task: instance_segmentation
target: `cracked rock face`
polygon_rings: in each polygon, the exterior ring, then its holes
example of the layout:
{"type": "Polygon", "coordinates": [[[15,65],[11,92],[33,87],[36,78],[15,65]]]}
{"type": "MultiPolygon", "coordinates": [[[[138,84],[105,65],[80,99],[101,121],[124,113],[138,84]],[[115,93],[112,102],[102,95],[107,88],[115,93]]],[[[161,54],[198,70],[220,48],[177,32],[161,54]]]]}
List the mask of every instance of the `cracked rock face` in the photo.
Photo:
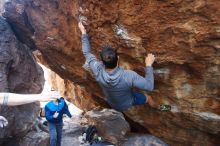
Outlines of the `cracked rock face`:
{"type": "Polygon", "coordinates": [[[47,0],[25,0],[21,1],[15,0],[11,0],[6,4],[4,16],[11,25],[19,40],[24,43],[33,50],[39,49],[42,55],[43,62],[62,77],[69,88],[65,89],[65,93],[72,92],[74,87],[81,87],[76,90],[83,90],[86,96],[78,98],[71,96],[73,102],[85,110],[88,110],[86,105],[81,101],[87,101],[96,106],[103,106],[102,102],[95,104],[103,95],[99,87],[89,73],[82,68],[85,60],[81,52],[80,34],[77,25],[76,17],[80,13],[80,19],[85,21],[87,25],[86,27],[91,38],[92,50],[98,56],[101,47],[107,45],[117,48],[120,55],[120,64],[126,69],[132,69],[143,75],[144,59],[147,53],[151,52],[156,55],[155,72],[155,90],[151,94],[158,103],[168,103],[173,105],[172,112],[166,113],[162,113],[149,109],[145,106],[135,107],[125,113],[128,117],[146,128],[154,135],[161,138],[170,145],[182,144],[183,145],[208,145],[213,146],[219,144],[220,130],[219,121],[220,113],[220,51],[220,0],[196,0],[192,1],[174,0],[168,1],[156,0],[141,1],[109,0],[102,1],[96,0],[79,0],[73,1],[69,0],[63,1],[47,0]]]}
{"type": "MultiPolygon", "coordinates": [[[[28,47],[25,45],[19,42],[13,33],[8,23],[0,16],[0,92],[26,93],[40,93],[42,90],[44,82],[43,71],[37,64],[34,60],[28,47]]],[[[0,130],[0,143],[5,140],[9,137],[22,137],[32,126],[38,114],[39,110],[39,103],[33,103],[22,106],[12,107],[0,107],[0,115],[5,117],[9,122],[8,126],[0,130]]]]}

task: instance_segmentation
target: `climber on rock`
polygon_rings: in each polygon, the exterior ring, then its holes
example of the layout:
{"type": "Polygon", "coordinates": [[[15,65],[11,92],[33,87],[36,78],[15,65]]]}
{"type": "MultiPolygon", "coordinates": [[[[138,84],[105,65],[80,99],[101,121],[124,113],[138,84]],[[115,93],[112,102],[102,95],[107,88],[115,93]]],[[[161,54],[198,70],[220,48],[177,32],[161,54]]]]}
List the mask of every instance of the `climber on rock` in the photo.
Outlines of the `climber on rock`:
{"type": "MultiPolygon", "coordinates": [[[[13,93],[4,92],[0,93],[0,108],[3,108],[9,106],[13,106],[22,105],[35,102],[42,102],[47,101],[56,100],[60,98],[60,94],[57,92],[51,92],[47,94],[41,93],[43,94],[17,94],[13,93]]],[[[2,116],[0,116],[0,128],[2,128],[8,125],[8,122],[6,118],[2,116]]]]}
{"type": "Polygon", "coordinates": [[[136,88],[148,91],[152,91],[154,87],[154,79],[152,63],[153,64],[156,57],[152,54],[148,54],[145,60],[146,67],[145,70],[145,77],[140,76],[135,72],[131,70],[125,70],[119,66],[119,57],[116,50],[112,48],[108,47],[104,47],[101,52],[100,55],[102,62],[99,61],[91,52],[89,39],[85,28],[81,22],[79,22],[78,26],[82,34],[82,51],[86,59],[86,62],[94,75],[97,81],[100,85],[105,95],[110,106],[116,110],[120,111],[124,111],[133,106],[138,105],[142,105],[148,103],[152,107],[160,110],[161,111],[167,111],[171,110],[171,106],[166,104],[158,105],[154,102],[151,96],[146,95],[146,96],[142,93],[134,92],[131,88],[136,88]]]}

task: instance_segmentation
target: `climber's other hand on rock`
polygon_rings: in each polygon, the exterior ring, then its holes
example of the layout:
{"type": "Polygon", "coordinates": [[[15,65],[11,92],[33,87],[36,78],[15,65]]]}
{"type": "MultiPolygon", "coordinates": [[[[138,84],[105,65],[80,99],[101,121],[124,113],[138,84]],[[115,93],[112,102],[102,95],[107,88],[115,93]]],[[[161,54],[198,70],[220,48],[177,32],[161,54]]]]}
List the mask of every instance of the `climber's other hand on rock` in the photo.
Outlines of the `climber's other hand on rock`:
{"type": "Polygon", "coordinates": [[[6,127],[8,124],[8,122],[6,118],[2,116],[0,116],[0,128],[6,127]]]}
{"type": "Polygon", "coordinates": [[[154,55],[150,53],[150,55],[149,53],[145,59],[145,62],[146,66],[152,66],[152,64],[153,64],[155,60],[155,56],[154,55]]]}
{"type": "Polygon", "coordinates": [[[86,30],[83,24],[81,23],[83,22],[79,22],[78,25],[79,28],[82,34],[86,34],[86,30]]]}

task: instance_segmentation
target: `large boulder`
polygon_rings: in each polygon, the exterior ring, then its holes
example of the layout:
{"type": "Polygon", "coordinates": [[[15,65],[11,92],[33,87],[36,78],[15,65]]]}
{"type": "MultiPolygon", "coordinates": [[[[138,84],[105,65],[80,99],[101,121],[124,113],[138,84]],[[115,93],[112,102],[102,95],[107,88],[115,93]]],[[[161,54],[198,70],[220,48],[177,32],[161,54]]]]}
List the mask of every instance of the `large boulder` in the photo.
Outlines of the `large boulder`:
{"type": "MultiPolygon", "coordinates": [[[[11,29],[8,23],[0,16],[0,92],[5,92],[28,93],[40,93],[42,90],[44,82],[43,71],[40,67],[35,61],[32,56],[29,48],[25,45],[19,42],[14,34],[11,29]]],[[[21,137],[27,133],[30,129],[34,123],[39,111],[39,103],[28,104],[23,106],[11,107],[0,107],[0,115],[6,117],[9,123],[8,126],[0,130],[0,142],[5,139],[7,140],[8,137],[21,137]]]]}
{"type": "Polygon", "coordinates": [[[149,109],[145,106],[135,107],[129,110],[126,114],[129,118],[169,144],[174,145],[205,145],[212,146],[219,145],[220,131],[219,127],[220,89],[220,54],[219,50],[220,42],[220,0],[206,0],[187,1],[173,0],[169,1],[161,0],[141,1],[109,0],[102,1],[96,0],[68,0],[62,1],[50,0],[9,0],[6,5],[4,16],[11,25],[20,41],[24,43],[32,49],[39,49],[42,55],[43,62],[63,78],[68,88],[65,93],[75,91],[79,92],[82,88],[84,97],[71,96],[73,102],[84,110],[88,110],[84,101],[89,101],[93,106],[87,106],[90,108],[94,106],[103,106],[103,102],[95,102],[101,100],[103,95],[98,85],[89,73],[82,68],[85,60],[81,52],[80,32],[77,27],[78,14],[80,14],[80,19],[86,20],[88,33],[91,37],[92,50],[98,57],[99,49],[105,45],[110,45],[117,48],[120,55],[121,62],[119,63],[126,69],[132,69],[143,75],[144,59],[147,53],[151,52],[156,54],[155,73],[155,89],[151,94],[157,103],[168,103],[173,105],[173,110],[167,113],[163,113],[149,109]]]}
{"type": "Polygon", "coordinates": [[[107,141],[117,145],[123,140],[124,140],[126,134],[130,131],[130,127],[128,123],[125,119],[122,113],[116,111],[112,109],[105,109],[99,110],[101,109],[94,109],[96,110],[88,111],[85,115],[85,116],[87,119],[89,124],[91,125],[95,125],[97,129],[99,135],[101,136],[107,141]]]}

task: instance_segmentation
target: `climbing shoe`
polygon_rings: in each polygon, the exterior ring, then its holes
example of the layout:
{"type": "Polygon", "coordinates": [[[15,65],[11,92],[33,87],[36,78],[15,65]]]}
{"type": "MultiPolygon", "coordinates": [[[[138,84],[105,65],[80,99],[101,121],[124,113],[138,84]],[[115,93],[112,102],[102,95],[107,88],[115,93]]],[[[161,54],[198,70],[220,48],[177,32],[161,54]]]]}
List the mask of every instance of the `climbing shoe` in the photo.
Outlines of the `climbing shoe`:
{"type": "Polygon", "coordinates": [[[171,106],[166,104],[162,104],[161,106],[160,104],[159,110],[162,111],[170,111],[171,110],[171,106]]]}

